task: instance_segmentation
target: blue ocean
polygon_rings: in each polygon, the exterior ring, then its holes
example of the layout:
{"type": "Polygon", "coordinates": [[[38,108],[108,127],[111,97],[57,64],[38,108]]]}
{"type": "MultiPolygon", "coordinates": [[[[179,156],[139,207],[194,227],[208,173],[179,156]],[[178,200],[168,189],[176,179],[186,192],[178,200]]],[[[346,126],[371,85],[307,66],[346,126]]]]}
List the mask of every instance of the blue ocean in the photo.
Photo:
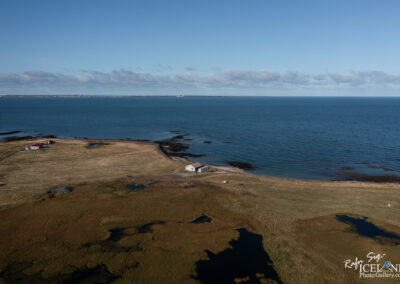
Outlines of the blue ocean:
{"type": "Polygon", "coordinates": [[[190,144],[189,153],[205,155],[191,160],[218,165],[226,165],[227,161],[236,161],[250,163],[255,167],[254,173],[270,176],[307,179],[339,180],[343,171],[349,171],[380,175],[400,175],[400,98],[367,98],[303,97],[290,98],[274,97],[125,97],[79,97],[75,98],[67,97],[52,98],[46,97],[10,97],[0,99],[0,132],[21,130],[20,135],[55,135],[60,138],[133,139],[161,140],[169,138],[179,133],[186,134],[186,143],[190,144]]]}

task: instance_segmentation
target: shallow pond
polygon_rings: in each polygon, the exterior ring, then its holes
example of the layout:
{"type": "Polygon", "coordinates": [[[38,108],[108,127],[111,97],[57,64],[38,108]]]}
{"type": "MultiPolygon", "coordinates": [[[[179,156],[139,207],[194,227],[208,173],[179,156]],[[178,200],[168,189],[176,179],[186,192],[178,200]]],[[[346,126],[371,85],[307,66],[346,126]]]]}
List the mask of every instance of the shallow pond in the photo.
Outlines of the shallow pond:
{"type": "Polygon", "coordinates": [[[97,143],[96,143],[92,143],[88,145],[87,148],[92,149],[98,148],[102,145],[97,143]]]}
{"type": "Polygon", "coordinates": [[[138,184],[130,184],[126,185],[126,188],[130,189],[132,191],[143,189],[147,188],[147,186],[146,185],[138,184]]]}
{"type": "Polygon", "coordinates": [[[344,223],[351,225],[353,231],[354,231],[360,235],[374,239],[381,238],[386,239],[390,239],[391,243],[396,245],[400,245],[400,236],[390,232],[384,230],[378,227],[372,223],[367,221],[367,218],[355,218],[345,215],[336,215],[337,220],[344,223]]]}
{"type": "Polygon", "coordinates": [[[234,280],[241,279],[247,279],[245,283],[265,283],[261,281],[273,280],[281,284],[279,276],[275,270],[271,259],[263,247],[263,236],[248,231],[244,228],[236,230],[239,232],[239,238],[236,240],[234,239],[229,242],[230,247],[216,255],[210,251],[206,250],[209,260],[199,260],[196,264],[196,268],[197,276],[191,276],[195,279],[203,283],[239,283],[234,280]]]}
{"type": "Polygon", "coordinates": [[[196,224],[207,223],[211,223],[212,219],[212,218],[209,217],[203,214],[203,215],[197,218],[190,222],[196,224]]]}

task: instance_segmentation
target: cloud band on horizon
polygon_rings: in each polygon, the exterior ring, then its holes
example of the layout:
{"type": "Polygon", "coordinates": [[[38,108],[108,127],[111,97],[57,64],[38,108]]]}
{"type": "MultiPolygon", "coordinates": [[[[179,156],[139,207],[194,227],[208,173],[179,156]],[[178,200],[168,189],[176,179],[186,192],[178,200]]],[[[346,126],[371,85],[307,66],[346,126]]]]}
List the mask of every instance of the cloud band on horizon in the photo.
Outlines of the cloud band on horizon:
{"type": "Polygon", "coordinates": [[[206,75],[198,75],[188,72],[179,74],[167,75],[157,75],[149,73],[141,73],[122,69],[112,71],[108,73],[93,71],[72,75],[40,71],[29,71],[11,74],[7,73],[0,73],[0,92],[7,91],[7,88],[17,89],[20,87],[39,87],[52,88],[56,89],[61,87],[76,88],[108,88],[106,89],[123,88],[154,89],[191,87],[212,89],[227,88],[233,89],[273,87],[278,88],[309,87],[328,88],[381,86],[395,88],[400,87],[400,75],[392,74],[375,70],[341,73],[309,74],[302,73],[298,71],[279,72],[271,71],[232,70],[232,69],[206,75]]]}

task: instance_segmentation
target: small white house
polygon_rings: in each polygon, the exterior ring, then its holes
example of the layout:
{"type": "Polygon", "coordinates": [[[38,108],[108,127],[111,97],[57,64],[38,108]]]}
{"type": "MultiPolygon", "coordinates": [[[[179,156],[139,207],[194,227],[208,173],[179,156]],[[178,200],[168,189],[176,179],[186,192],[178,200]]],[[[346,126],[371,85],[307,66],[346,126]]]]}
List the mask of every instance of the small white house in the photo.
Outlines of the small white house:
{"type": "Polygon", "coordinates": [[[196,162],[197,163],[193,163],[189,165],[188,165],[185,167],[186,171],[195,172],[200,168],[204,166],[200,163],[196,162]]]}
{"type": "Polygon", "coordinates": [[[47,145],[53,144],[55,142],[51,140],[45,140],[45,142],[44,140],[42,144],[47,145]]]}
{"type": "Polygon", "coordinates": [[[196,172],[200,173],[205,172],[208,168],[208,167],[203,165],[200,163],[196,162],[186,166],[185,169],[187,171],[192,172],[196,172]]]}

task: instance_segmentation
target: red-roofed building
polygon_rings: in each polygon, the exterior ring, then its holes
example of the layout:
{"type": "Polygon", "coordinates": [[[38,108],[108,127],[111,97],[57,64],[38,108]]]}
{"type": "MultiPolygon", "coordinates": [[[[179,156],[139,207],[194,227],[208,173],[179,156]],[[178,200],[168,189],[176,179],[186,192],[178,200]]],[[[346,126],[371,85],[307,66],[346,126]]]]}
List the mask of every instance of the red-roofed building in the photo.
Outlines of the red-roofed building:
{"type": "Polygon", "coordinates": [[[43,147],[43,144],[42,143],[39,143],[35,144],[29,147],[31,150],[38,150],[43,147]]]}

